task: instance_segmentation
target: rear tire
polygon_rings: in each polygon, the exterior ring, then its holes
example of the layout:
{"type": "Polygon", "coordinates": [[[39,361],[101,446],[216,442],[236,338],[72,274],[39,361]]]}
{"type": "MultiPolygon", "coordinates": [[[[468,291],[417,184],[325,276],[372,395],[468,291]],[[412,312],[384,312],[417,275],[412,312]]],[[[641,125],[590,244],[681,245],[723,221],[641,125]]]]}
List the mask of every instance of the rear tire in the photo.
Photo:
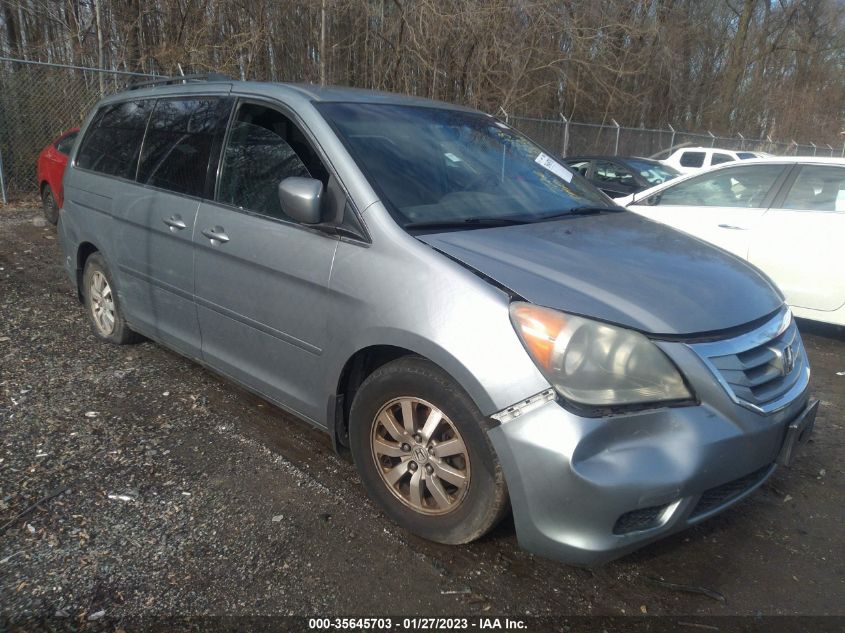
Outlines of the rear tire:
{"type": "Polygon", "coordinates": [[[51,224],[56,225],[58,220],[59,208],[52,190],[49,185],[45,185],[42,191],[42,207],[45,218],[51,224]]]}
{"type": "Polygon", "coordinates": [[[350,410],[350,446],[355,463],[367,493],[391,519],[407,530],[429,540],[449,544],[467,543],[481,537],[496,525],[508,510],[508,496],[504,476],[486,432],[491,426],[465,392],[441,369],[426,359],[410,356],[390,362],[374,371],[358,389],[350,410]]]}
{"type": "Polygon", "coordinates": [[[124,317],[113,278],[103,258],[100,253],[94,253],[86,260],[83,276],[83,285],[82,290],[85,308],[95,335],[102,340],[117,344],[126,344],[138,342],[142,338],[128,326],[124,317]]]}

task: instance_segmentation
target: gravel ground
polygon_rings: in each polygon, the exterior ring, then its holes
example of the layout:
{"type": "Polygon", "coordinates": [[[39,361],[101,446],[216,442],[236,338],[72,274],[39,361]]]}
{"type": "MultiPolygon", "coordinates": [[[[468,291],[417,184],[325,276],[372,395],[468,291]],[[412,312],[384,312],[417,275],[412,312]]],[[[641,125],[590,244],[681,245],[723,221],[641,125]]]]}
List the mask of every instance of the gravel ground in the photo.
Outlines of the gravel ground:
{"type": "Polygon", "coordinates": [[[845,614],[845,570],[843,468],[845,373],[845,331],[801,323],[812,362],[816,395],[822,400],[814,437],[793,468],[781,470],[752,498],[703,525],[597,569],[584,570],[532,557],[518,548],[510,521],[480,542],[457,548],[422,541],[393,526],[365,497],[350,461],[334,455],[325,436],[211,373],[151,342],[117,348],[94,339],[64,273],[54,227],[44,226],[36,209],[0,209],[0,574],[0,612],[13,619],[44,615],[82,623],[102,617],[286,614],[307,615],[447,614],[568,615],[670,614],[674,615],[845,614]],[[724,601],[655,584],[654,579],[707,588],[724,596],[724,601]],[[18,513],[47,495],[55,494],[23,518],[6,524],[18,513]]]}

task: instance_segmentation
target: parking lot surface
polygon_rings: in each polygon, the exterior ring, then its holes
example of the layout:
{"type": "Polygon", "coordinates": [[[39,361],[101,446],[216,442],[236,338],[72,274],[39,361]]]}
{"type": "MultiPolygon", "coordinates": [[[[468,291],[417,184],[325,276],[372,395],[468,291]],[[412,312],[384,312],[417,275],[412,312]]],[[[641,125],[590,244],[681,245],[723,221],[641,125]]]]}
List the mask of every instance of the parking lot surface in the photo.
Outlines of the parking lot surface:
{"type": "Polygon", "coordinates": [[[458,547],[436,545],[409,535],[389,522],[365,496],[351,462],[334,454],[326,436],[210,372],[152,342],[118,348],[95,340],[63,269],[54,227],[42,223],[37,209],[0,209],[0,606],[8,617],[49,616],[84,622],[93,616],[288,614],[391,614],[614,615],[845,614],[845,479],[843,475],[845,387],[845,330],[808,323],[800,324],[811,359],[815,394],[821,401],[814,437],[791,468],[781,469],[751,498],[709,522],[597,569],[581,569],[530,556],[519,549],[510,520],[479,542],[458,547]],[[13,517],[50,494],[54,495],[14,522],[13,517]]]}

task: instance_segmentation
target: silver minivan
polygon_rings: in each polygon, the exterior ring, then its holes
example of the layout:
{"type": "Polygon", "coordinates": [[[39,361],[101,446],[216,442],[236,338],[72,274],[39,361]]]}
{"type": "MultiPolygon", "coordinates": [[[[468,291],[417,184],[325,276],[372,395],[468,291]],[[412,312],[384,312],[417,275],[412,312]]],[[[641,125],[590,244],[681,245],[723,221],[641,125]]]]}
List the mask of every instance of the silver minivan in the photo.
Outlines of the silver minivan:
{"type": "Polygon", "coordinates": [[[180,78],[131,89],[102,100],[84,124],[66,172],[59,230],[67,268],[99,339],[122,345],[146,336],[196,360],[330,434],[337,450],[350,451],[366,490],[388,516],[413,533],[441,543],[465,543],[483,536],[512,508],[519,543],[532,552],[577,564],[597,564],[713,516],[759,487],[809,437],[818,404],[807,393],[810,371],[800,335],[780,292],[761,272],[722,250],[621,209],[541,147],[488,114],[452,105],[384,93],[310,86],[180,78]]]}

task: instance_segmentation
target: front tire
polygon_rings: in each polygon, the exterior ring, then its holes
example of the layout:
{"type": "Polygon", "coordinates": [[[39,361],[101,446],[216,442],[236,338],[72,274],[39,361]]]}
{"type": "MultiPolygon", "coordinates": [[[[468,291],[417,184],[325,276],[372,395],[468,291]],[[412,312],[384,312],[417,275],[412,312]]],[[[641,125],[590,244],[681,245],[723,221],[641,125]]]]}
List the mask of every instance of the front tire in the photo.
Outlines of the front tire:
{"type": "Polygon", "coordinates": [[[112,276],[103,258],[100,253],[94,253],[86,261],[83,276],[83,295],[85,308],[95,334],[100,339],[116,344],[126,344],[138,341],[141,337],[129,328],[123,314],[112,276]]]}
{"type": "Polygon", "coordinates": [[[45,185],[42,192],[42,207],[45,218],[51,224],[56,225],[58,220],[59,208],[52,190],[49,185],[45,185]]]}
{"type": "Polygon", "coordinates": [[[350,446],[356,466],[367,492],[391,519],[407,530],[429,540],[449,544],[467,543],[481,537],[497,524],[508,509],[508,497],[504,476],[486,432],[491,426],[466,393],[441,369],[429,361],[418,357],[404,357],[380,367],[367,378],[357,392],[350,411],[350,446]]]}

